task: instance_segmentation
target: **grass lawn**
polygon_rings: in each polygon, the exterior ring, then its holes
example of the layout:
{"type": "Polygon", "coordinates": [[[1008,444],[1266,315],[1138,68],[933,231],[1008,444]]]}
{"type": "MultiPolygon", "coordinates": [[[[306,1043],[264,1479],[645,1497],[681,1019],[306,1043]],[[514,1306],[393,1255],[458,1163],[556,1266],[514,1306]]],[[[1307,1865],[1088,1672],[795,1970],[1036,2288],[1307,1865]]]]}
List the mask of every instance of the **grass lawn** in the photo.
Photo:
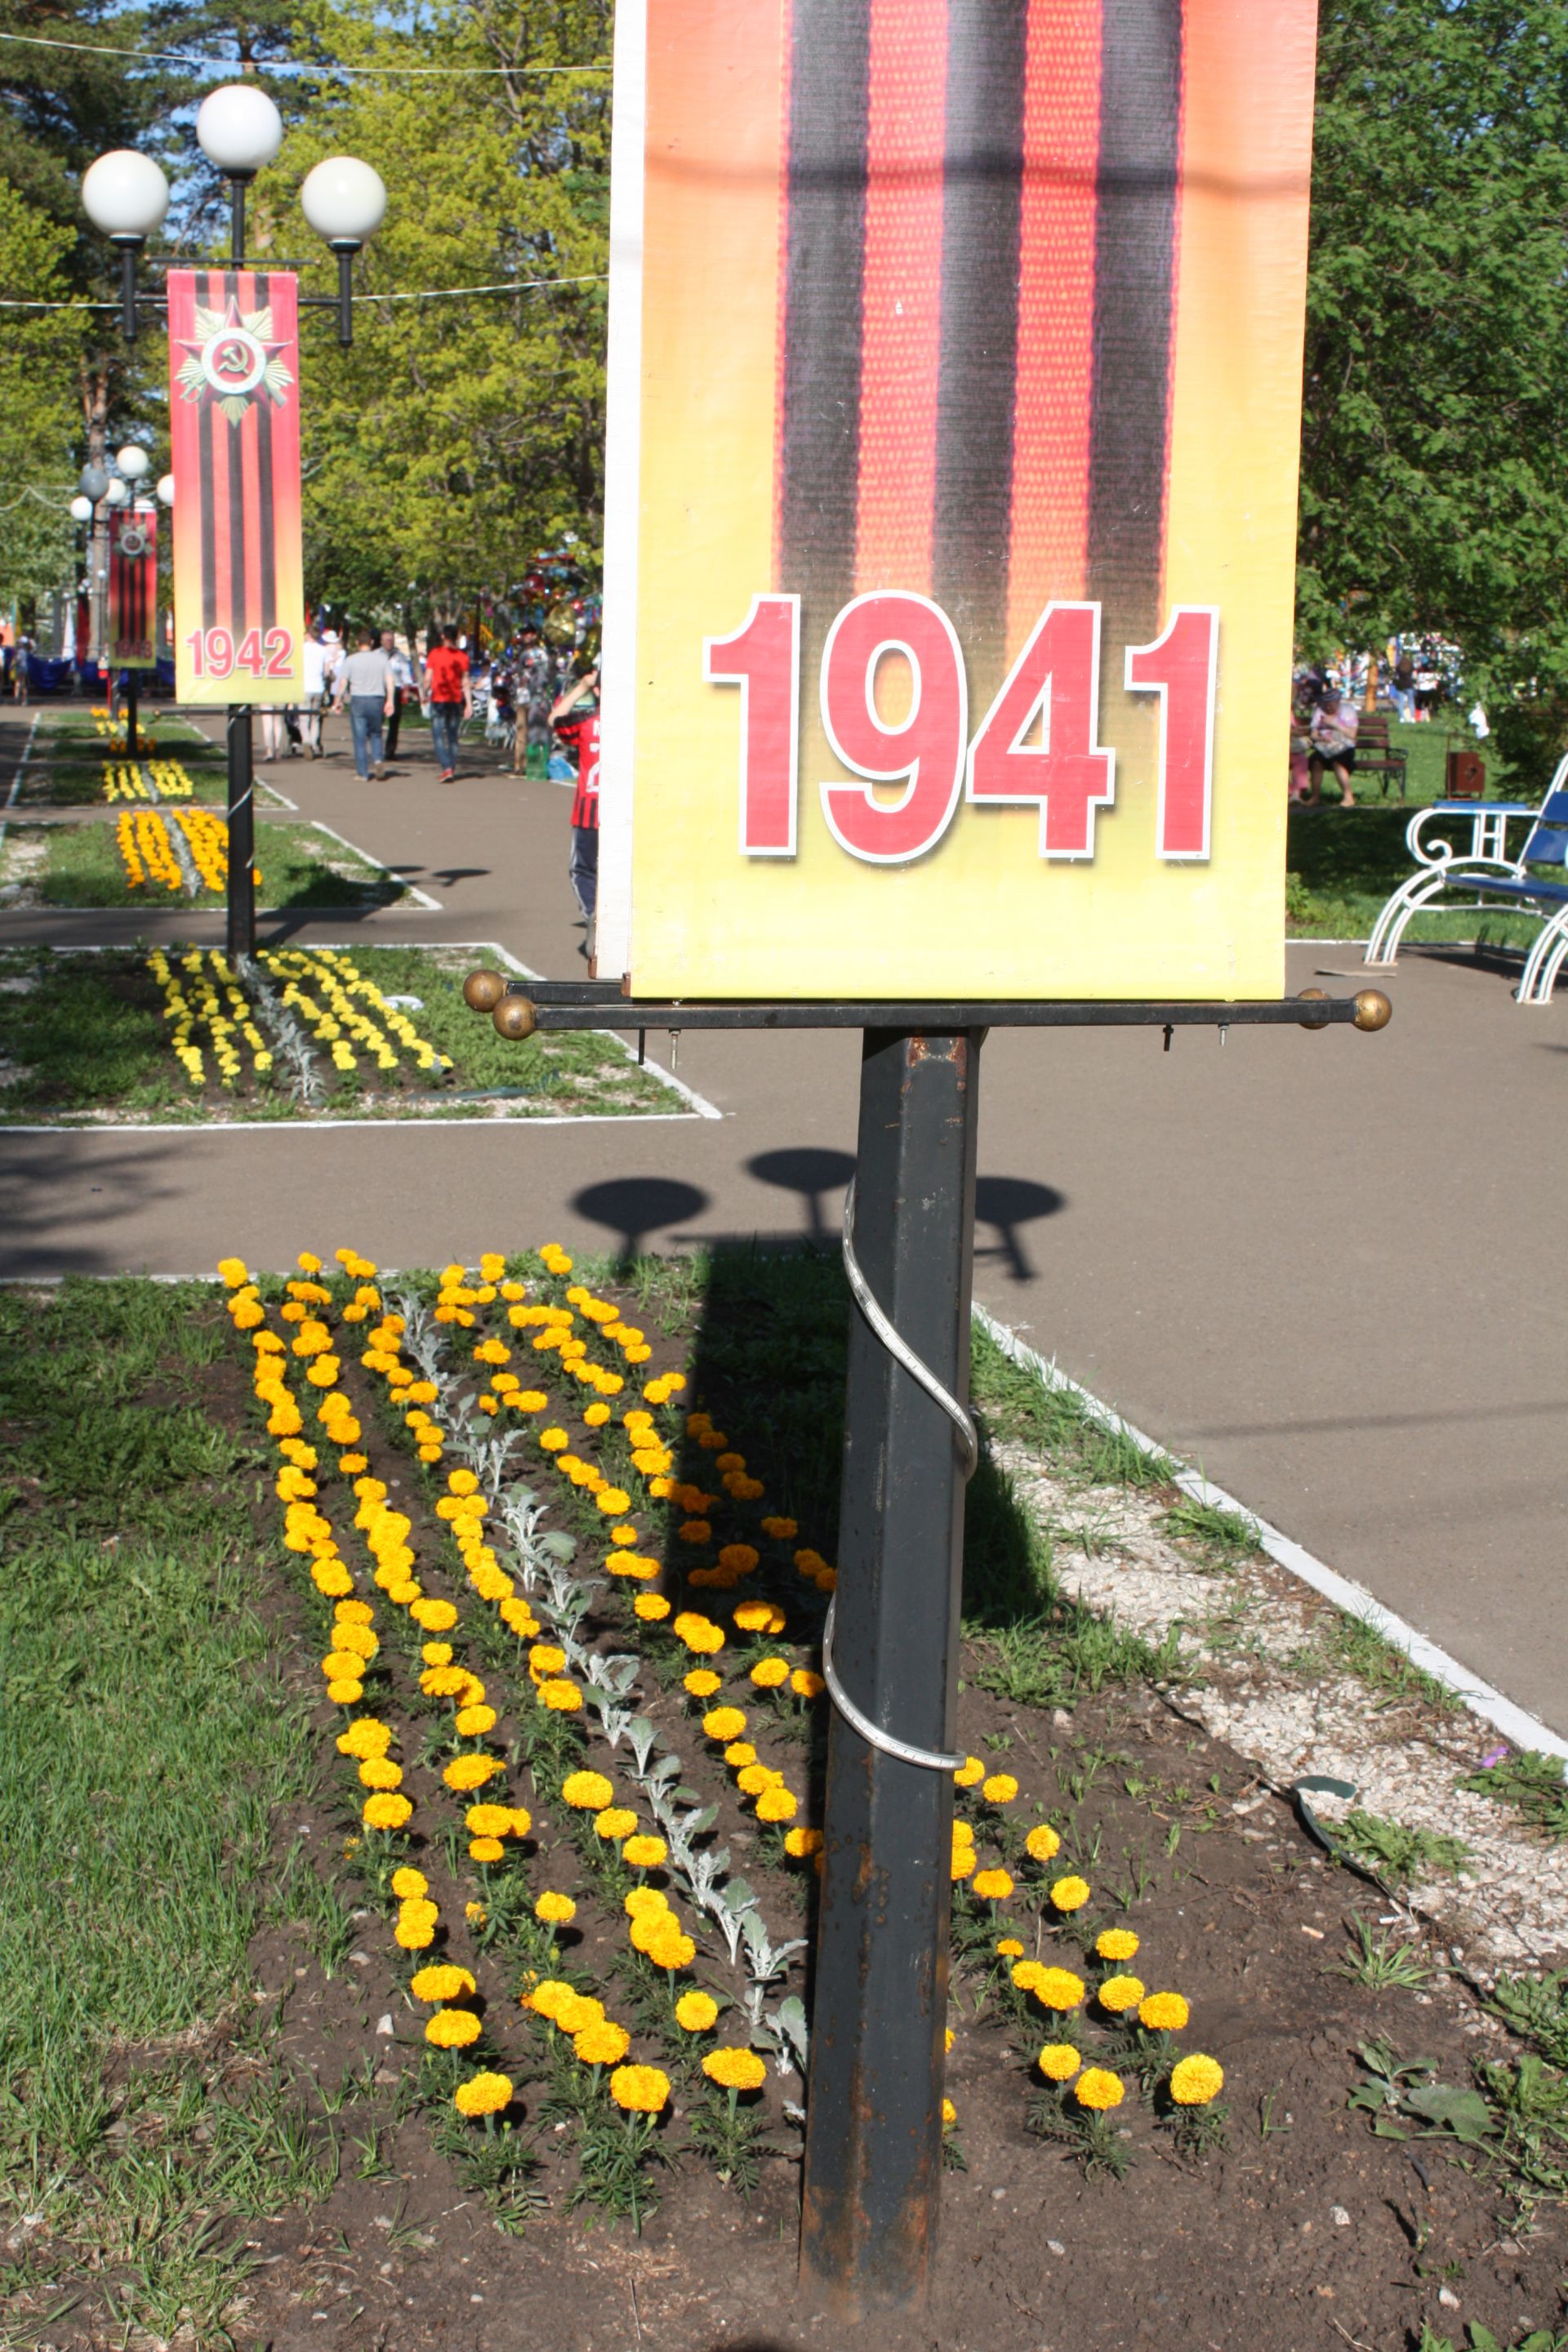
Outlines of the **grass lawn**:
{"type": "MultiPolygon", "coordinates": [[[[655,1070],[638,1068],[616,1039],[592,1031],[540,1034],[519,1045],[505,1042],[462,1001],[461,983],[475,959],[468,951],[357,946],[342,952],[356,972],[387,997],[417,1000],[401,1008],[417,1036],[450,1062],[447,1069],[422,1070],[414,1054],[399,1051],[396,1069],[384,1071],[362,1049],[350,1071],[337,1068],[325,1044],[311,1041],[305,1085],[264,1018],[258,1031],[274,1055],[272,1070],[258,1075],[248,1047],[235,1086],[220,1085],[210,1034],[198,1026],[193,1039],[203,1054],[202,1083],[194,1085],[174,1054],[164,992],[144,951],[58,952],[34,947],[0,949],[0,1123],[54,1118],[97,1121],[106,1117],[189,1120],[405,1115],[479,1118],[500,1109],[513,1117],[681,1112],[685,1102],[655,1070]]],[[[283,973],[262,972],[269,998],[279,1000],[298,950],[285,950],[283,973]]],[[[178,950],[167,950],[170,970],[189,986],[178,950]]],[[[213,971],[211,951],[203,950],[202,969],[213,971]]]]}
{"type": "MultiPolygon", "coordinates": [[[[8,826],[0,852],[0,905],[123,908],[218,907],[224,903],[223,893],[202,887],[192,897],[149,879],[132,887],[116,844],[116,819],[76,825],[8,826]],[[3,895],[8,887],[16,894],[8,899],[3,895]]],[[[268,823],[258,827],[258,908],[271,912],[304,908],[390,906],[405,898],[403,887],[383,869],[308,823],[268,823]]],[[[177,822],[177,811],[162,813],[177,822]]]]}

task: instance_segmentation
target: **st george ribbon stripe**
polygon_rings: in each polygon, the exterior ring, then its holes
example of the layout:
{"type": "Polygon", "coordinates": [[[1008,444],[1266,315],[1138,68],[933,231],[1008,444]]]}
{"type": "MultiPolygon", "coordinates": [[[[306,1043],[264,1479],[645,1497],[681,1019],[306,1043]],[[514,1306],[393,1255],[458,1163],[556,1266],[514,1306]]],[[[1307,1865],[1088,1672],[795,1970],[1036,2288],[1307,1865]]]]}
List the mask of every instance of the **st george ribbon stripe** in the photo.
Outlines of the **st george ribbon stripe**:
{"type": "Polygon", "coordinates": [[[866,215],[870,0],[794,0],[790,15],[789,116],[787,130],[787,214],[778,531],[779,574],[805,596],[807,645],[820,646],[836,610],[853,593],[857,532],[866,215]]]}
{"type": "Polygon", "coordinates": [[[971,695],[987,697],[1000,681],[1013,488],[1013,415],[1016,383],[1018,277],[1027,0],[949,0],[945,196],[942,258],[942,309],[932,593],[951,617],[971,657],[971,695]]]}
{"type": "Polygon", "coordinates": [[[1159,630],[1168,467],[1178,177],[1181,153],[1184,0],[1102,0],[1098,220],[1095,239],[1094,373],[1086,593],[1104,604],[1107,638],[1138,644],[1159,630]]]}

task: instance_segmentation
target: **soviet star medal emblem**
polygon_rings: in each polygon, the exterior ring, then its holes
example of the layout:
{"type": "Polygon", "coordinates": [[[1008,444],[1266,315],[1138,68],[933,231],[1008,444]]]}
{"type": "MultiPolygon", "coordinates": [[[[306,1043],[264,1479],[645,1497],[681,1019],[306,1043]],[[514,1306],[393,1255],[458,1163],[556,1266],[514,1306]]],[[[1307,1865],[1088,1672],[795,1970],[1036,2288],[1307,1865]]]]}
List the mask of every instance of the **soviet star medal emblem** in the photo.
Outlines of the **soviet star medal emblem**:
{"type": "Polygon", "coordinates": [[[195,339],[181,342],[186,355],[175,377],[182,398],[192,403],[211,397],[233,426],[241,424],[254,398],[263,394],[280,405],[294,378],[279,355],[287,346],[273,339],[271,305],[243,314],[232,296],[224,311],[195,306],[195,339]]]}

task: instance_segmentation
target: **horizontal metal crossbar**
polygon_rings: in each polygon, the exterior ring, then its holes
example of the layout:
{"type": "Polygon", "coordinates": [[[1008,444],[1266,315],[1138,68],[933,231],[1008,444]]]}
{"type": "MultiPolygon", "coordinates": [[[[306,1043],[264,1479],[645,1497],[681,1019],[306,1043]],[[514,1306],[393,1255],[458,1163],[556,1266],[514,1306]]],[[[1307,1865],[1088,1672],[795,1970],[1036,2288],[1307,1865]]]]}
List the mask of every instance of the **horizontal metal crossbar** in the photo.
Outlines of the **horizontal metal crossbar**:
{"type": "Polygon", "coordinates": [[[1151,1026],[1161,1027],[1357,1024],[1362,999],[1347,997],[1226,1002],[1054,1001],[865,1002],[819,1001],[694,1001],[633,999],[601,982],[531,981],[510,982],[505,993],[532,1003],[542,1029],[566,1030],[605,1026],[665,1029],[858,1029],[909,1030],[938,1034],[1000,1027],[1151,1026]]]}

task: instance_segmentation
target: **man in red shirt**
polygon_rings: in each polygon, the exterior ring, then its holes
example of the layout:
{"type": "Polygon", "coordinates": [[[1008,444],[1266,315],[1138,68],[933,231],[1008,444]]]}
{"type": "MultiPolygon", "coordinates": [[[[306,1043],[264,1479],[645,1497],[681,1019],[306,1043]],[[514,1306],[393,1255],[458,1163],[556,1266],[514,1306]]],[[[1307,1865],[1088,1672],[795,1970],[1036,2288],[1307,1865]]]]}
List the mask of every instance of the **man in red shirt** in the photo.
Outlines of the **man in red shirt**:
{"type": "Polygon", "coordinates": [[[468,656],[458,646],[458,631],[453,625],[443,629],[441,641],[431,646],[425,657],[425,698],[441,782],[455,781],[459,730],[463,720],[472,713],[468,656]]]}
{"type": "Polygon", "coordinates": [[[552,707],[550,721],[556,734],[577,759],[578,773],[571,815],[572,845],[569,876],[585,923],[584,952],[591,961],[595,952],[596,895],[599,831],[598,795],[600,749],[600,716],[597,701],[599,679],[597,667],[589,669],[552,707]],[[594,708],[579,709],[591,698],[594,708]],[[574,719],[568,715],[576,709],[580,714],[574,719]]]}

